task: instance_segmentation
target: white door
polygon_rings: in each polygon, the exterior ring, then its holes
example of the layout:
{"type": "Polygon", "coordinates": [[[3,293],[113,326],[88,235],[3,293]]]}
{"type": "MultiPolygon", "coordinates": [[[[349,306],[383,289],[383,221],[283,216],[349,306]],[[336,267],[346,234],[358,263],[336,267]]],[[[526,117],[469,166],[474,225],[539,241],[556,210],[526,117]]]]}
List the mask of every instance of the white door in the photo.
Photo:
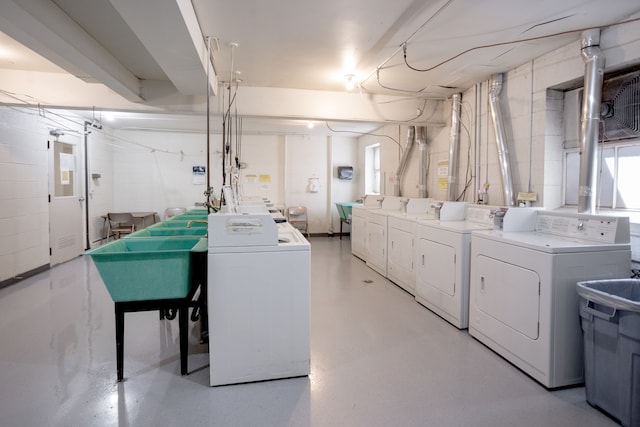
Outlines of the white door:
{"type": "Polygon", "coordinates": [[[49,146],[50,194],[50,228],[49,232],[51,255],[49,264],[54,265],[64,262],[80,255],[83,250],[83,223],[82,216],[85,198],[81,194],[83,174],[81,168],[79,138],[70,137],[63,141],[52,141],[49,146]]]}

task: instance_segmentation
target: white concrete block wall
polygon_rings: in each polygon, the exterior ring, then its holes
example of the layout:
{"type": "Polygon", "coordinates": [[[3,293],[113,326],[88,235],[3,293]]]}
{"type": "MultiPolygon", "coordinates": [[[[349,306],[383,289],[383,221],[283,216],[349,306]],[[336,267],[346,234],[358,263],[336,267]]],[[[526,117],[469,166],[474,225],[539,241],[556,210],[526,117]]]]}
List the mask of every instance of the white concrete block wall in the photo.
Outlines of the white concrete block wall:
{"type": "Polygon", "coordinates": [[[89,240],[92,247],[101,243],[104,224],[105,219],[101,217],[114,209],[114,182],[113,163],[112,130],[104,125],[102,130],[92,129],[88,137],[88,171],[89,177],[88,188],[89,240]],[[100,178],[94,179],[91,177],[93,172],[100,174],[100,178]]]}
{"type": "Polygon", "coordinates": [[[48,157],[47,146],[48,132],[45,121],[32,110],[0,106],[0,282],[13,278],[21,274],[49,264],[49,235],[48,184],[48,157]]]}
{"type": "MultiPolygon", "coordinates": [[[[116,211],[156,211],[162,217],[167,207],[188,207],[197,202],[203,202],[206,185],[193,185],[193,166],[206,165],[206,135],[197,133],[182,133],[150,131],[115,131],[112,143],[113,159],[114,201],[112,209],[116,211]]],[[[213,177],[221,177],[219,161],[212,162],[213,177]]]]}
{"type": "MultiPolygon", "coordinates": [[[[364,174],[364,170],[359,168],[357,163],[358,155],[358,142],[357,138],[348,137],[329,137],[328,143],[331,144],[331,164],[330,169],[332,175],[330,179],[331,185],[331,199],[328,206],[330,217],[330,228],[334,233],[339,232],[340,226],[340,221],[335,202],[348,202],[357,200],[360,196],[359,185],[360,176],[364,174]],[[337,170],[338,166],[354,166],[354,175],[352,180],[340,180],[337,176],[337,170]]],[[[343,231],[347,232],[349,227],[345,226],[343,231]]]]}
{"type": "Polygon", "coordinates": [[[310,233],[326,233],[329,227],[327,220],[327,194],[330,177],[327,172],[327,165],[329,160],[327,156],[327,138],[322,136],[302,136],[295,135],[286,137],[286,162],[284,166],[284,172],[286,176],[285,197],[285,206],[292,206],[302,205],[307,208],[308,223],[310,233]],[[310,178],[316,178],[318,183],[318,192],[310,193],[309,182],[310,178]]]}
{"type": "MultiPolygon", "coordinates": [[[[260,136],[254,135],[247,135],[242,137],[242,162],[247,163],[247,168],[241,171],[241,194],[247,197],[255,197],[266,198],[276,205],[284,205],[284,186],[285,180],[283,168],[284,154],[284,143],[285,139],[283,136],[271,135],[260,136]],[[263,182],[259,181],[262,175],[263,182]]],[[[219,170],[220,166],[216,164],[214,169],[219,170]]]]}

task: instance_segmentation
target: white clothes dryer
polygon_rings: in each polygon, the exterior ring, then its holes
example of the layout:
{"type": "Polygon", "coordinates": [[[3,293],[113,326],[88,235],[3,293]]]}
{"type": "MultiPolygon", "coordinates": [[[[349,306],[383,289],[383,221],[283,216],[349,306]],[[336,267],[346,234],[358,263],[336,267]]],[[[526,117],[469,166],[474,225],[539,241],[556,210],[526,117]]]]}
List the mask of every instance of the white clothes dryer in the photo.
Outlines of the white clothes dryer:
{"type": "Polygon", "coordinates": [[[417,228],[417,258],[415,299],[419,303],[435,313],[459,329],[468,328],[470,255],[471,249],[471,231],[476,230],[485,230],[493,228],[493,218],[492,213],[496,207],[475,205],[468,205],[464,220],[447,220],[446,207],[439,220],[426,220],[418,221],[417,228]]]}
{"type": "Polygon", "coordinates": [[[388,215],[387,262],[387,278],[412,295],[415,295],[416,238],[417,220],[433,218],[432,198],[410,198],[406,203],[405,209],[400,211],[390,211],[388,215]]]}
{"type": "Polygon", "coordinates": [[[357,205],[352,207],[351,230],[351,245],[352,255],[354,255],[366,262],[367,256],[367,240],[366,217],[366,211],[374,209],[380,209],[383,200],[383,196],[377,195],[365,195],[362,205],[357,205]]]}
{"type": "Polygon", "coordinates": [[[397,196],[385,196],[380,209],[366,210],[366,246],[367,252],[365,264],[383,276],[387,278],[387,254],[388,232],[388,216],[391,211],[399,212],[403,207],[403,199],[397,196]]]}
{"type": "Polygon", "coordinates": [[[576,282],[584,280],[622,278],[630,275],[631,255],[629,241],[629,218],[539,211],[523,208],[509,208],[504,218],[504,230],[472,231],[469,319],[469,333],[546,387],[551,388],[575,385],[583,382],[583,348],[579,317],[576,282]]]}

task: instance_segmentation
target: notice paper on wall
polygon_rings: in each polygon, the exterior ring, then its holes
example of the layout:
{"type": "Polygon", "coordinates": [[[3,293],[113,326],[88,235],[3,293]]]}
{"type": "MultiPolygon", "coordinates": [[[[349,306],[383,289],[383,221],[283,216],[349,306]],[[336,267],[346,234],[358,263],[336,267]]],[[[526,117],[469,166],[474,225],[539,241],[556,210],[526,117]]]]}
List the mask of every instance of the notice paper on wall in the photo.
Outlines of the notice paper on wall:
{"type": "Polygon", "coordinates": [[[444,190],[448,189],[449,164],[448,160],[439,160],[437,163],[437,174],[438,190],[444,190]]]}
{"type": "Polygon", "coordinates": [[[206,183],[206,166],[193,166],[193,170],[192,183],[194,185],[205,185],[206,183]]]}
{"type": "Polygon", "coordinates": [[[75,170],[75,157],[73,154],[65,153],[59,153],[60,173],[60,184],[65,185],[70,184],[71,175],[75,170]]]}

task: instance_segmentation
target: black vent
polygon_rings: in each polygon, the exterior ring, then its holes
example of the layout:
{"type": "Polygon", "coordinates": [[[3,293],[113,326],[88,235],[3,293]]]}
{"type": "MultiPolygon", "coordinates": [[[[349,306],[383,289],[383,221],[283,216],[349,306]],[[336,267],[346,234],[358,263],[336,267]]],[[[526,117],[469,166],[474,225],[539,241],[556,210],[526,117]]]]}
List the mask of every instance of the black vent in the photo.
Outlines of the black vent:
{"type": "Polygon", "coordinates": [[[606,142],[617,141],[632,138],[636,138],[640,136],[640,71],[605,80],[603,86],[601,115],[603,119],[600,134],[600,142],[606,142]]]}

